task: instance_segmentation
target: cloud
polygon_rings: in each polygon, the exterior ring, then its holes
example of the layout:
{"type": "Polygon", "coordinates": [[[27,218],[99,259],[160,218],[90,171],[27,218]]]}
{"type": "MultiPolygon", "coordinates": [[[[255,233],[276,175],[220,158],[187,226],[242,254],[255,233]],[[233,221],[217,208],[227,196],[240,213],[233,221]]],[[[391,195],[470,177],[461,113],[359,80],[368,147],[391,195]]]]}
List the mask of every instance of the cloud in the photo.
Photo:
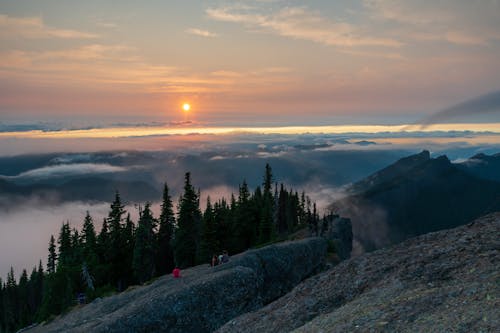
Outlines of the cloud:
{"type": "Polygon", "coordinates": [[[99,27],[110,29],[114,29],[118,28],[118,24],[111,22],[98,22],[95,24],[99,27]]]}
{"type": "Polygon", "coordinates": [[[385,209],[366,200],[353,197],[347,197],[336,201],[329,208],[335,212],[338,212],[341,216],[345,216],[351,219],[355,243],[352,255],[355,256],[362,254],[365,250],[362,244],[371,244],[375,249],[390,245],[389,228],[387,224],[387,213],[385,209]]]}
{"type": "Polygon", "coordinates": [[[264,152],[260,151],[256,153],[256,156],[260,158],[274,158],[281,157],[285,156],[288,152],[287,151],[271,152],[264,152]]]}
{"type": "Polygon", "coordinates": [[[23,179],[27,178],[44,179],[58,177],[64,177],[69,176],[102,173],[122,172],[127,170],[127,168],[105,164],[83,163],[77,163],[75,164],[67,164],[48,166],[30,170],[19,174],[15,176],[3,176],[3,178],[14,179],[23,179]]]}
{"type": "Polygon", "coordinates": [[[185,31],[186,33],[203,37],[213,38],[218,36],[218,34],[205,30],[203,30],[195,28],[190,28],[185,31]]]}
{"type": "Polygon", "coordinates": [[[99,36],[95,34],[73,30],[56,28],[47,26],[40,17],[12,17],[4,14],[0,14],[0,39],[15,39],[19,38],[32,39],[44,39],[49,38],[72,39],[89,39],[98,38],[99,36]]]}
{"type": "Polygon", "coordinates": [[[267,14],[263,14],[252,10],[248,7],[226,7],[210,8],[206,10],[207,15],[212,19],[225,22],[240,23],[250,28],[257,28],[261,31],[302,40],[307,40],[330,46],[346,47],[369,46],[398,47],[403,44],[395,39],[374,37],[355,26],[341,21],[335,21],[329,20],[322,16],[317,12],[308,10],[304,7],[288,7],[273,13],[267,14]]]}
{"type": "Polygon", "coordinates": [[[475,116],[476,117],[480,115],[493,114],[500,116],[500,91],[496,91],[467,100],[463,102],[440,111],[424,119],[421,123],[423,128],[424,128],[432,124],[449,121],[453,119],[475,116]]]}
{"type": "Polygon", "coordinates": [[[208,160],[214,161],[219,160],[229,159],[228,158],[227,156],[217,155],[212,157],[208,160]]]}
{"type": "Polygon", "coordinates": [[[399,1],[395,0],[365,0],[364,4],[372,18],[377,21],[393,22],[399,24],[396,28],[408,38],[423,41],[444,41],[452,44],[480,46],[489,44],[491,40],[500,40],[498,17],[500,6],[500,1],[477,1],[455,0],[428,1],[410,0],[399,1]],[[406,31],[405,27],[411,29],[406,31]]]}
{"type": "MultiPolygon", "coordinates": [[[[120,93],[120,99],[113,98],[112,102],[105,101],[120,106],[121,111],[137,103],[137,98],[144,98],[145,103],[157,103],[154,107],[155,113],[160,104],[165,108],[165,95],[190,94],[238,93],[244,95],[262,92],[268,93],[274,90],[282,90],[295,82],[291,75],[292,70],[284,67],[270,67],[258,68],[237,72],[222,69],[206,72],[192,71],[188,68],[151,64],[140,56],[137,49],[124,44],[103,44],[93,43],[77,47],[43,51],[32,51],[14,50],[0,51],[0,84],[9,85],[9,91],[0,88],[0,99],[6,107],[13,109],[31,104],[33,99],[39,99],[45,102],[44,106],[52,111],[58,108],[64,109],[65,103],[74,110],[76,104],[88,112],[90,108],[102,107],[103,101],[98,101],[99,96],[120,93]],[[82,100],[77,102],[74,96],[80,94],[82,86],[91,91],[98,91],[98,96],[90,100],[84,92],[82,100]],[[132,99],[133,103],[122,102],[124,91],[132,99]],[[43,92],[53,94],[57,98],[52,98],[43,92]],[[159,100],[151,99],[151,94],[157,96],[159,100]],[[17,82],[16,86],[10,83],[17,82]],[[64,81],[64,87],[60,86],[64,81]]],[[[42,103],[38,102],[36,107],[40,109],[42,103]]]]}

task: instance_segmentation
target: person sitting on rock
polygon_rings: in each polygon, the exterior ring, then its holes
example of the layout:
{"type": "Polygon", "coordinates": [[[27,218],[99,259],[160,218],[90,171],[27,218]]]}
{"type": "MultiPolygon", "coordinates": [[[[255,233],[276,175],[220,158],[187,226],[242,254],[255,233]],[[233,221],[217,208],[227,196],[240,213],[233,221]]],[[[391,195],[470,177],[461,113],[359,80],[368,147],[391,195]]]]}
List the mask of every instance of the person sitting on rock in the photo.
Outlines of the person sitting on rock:
{"type": "Polygon", "coordinates": [[[212,267],[216,266],[217,264],[218,266],[219,260],[218,262],[218,257],[215,253],[212,257],[211,264],[212,267]]]}
{"type": "Polygon", "coordinates": [[[174,278],[180,278],[180,269],[177,267],[175,267],[172,272],[174,278]]]}
{"type": "Polygon", "coordinates": [[[230,260],[229,259],[228,251],[226,250],[223,251],[222,259],[222,263],[226,263],[230,260]]]}

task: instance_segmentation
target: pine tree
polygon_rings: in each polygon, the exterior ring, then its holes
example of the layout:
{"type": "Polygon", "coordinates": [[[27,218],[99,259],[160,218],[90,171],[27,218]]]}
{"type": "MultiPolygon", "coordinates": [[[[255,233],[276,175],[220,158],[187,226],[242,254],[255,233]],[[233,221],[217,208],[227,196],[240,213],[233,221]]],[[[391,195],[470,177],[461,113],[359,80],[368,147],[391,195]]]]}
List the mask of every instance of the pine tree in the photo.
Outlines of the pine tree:
{"type": "Polygon", "coordinates": [[[4,287],[2,278],[0,276],[0,332],[4,332],[6,331],[5,324],[5,318],[4,320],[5,314],[5,310],[4,291],[4,287]]]}
{"type": "Polygon", "coordinates": [[[133,260],[133,270],[137,279],[141,284],[149,280],[154,276],[155,266],[155,262],[154,257],[155,253],[154,242],[154,234],[153,230],[156,222],[150,209],[150,204],[146,203],[144,210],[140,214],[138,225],[136,232],[136,236],[133,260]]]}
{"type": "Polygon", "coordinates": [[[278,233],[282,236],[288,232],[288,213],[287,209],[288,201],[288,194],[285,190],[283,184],[281,184],[280,189],[278,196],[278,205],[277,214],[278,212],[277,221],[278,233]]]}
{"type": "Polygon", "coordinates": [[[110,266],[107,260],[107,253],[109,246],[109,240],[108,223],[107,219],[103,219],[102,227],[99,234],[97,238],[97,245],[98,265],[95,276],[96,284],[103,286],[110,282],[109,274],[108,273],[110,270],[110,266]]]}
{"type": "Polygon", "coordinates": [[[118,190],[115,194],[115,198],[110,207],[111,209],[107,218],[109,225],[109,246],[106,253],[106,258],[109,263],[110,269],[110,282],[116,286],[117,290],[121,291],[124,287],[124,278],[126,274],[127,267],[123,261],[125,255],[124,250],[125,245],[123,241],[123,216],[125,213],[124,206],[122,205],[120,196],[118,190]]]}
{"type": "Polygon", "coordinates": [[[53,235],[51,235],[51,236],[48,249],[49,253],[47,263],[47,270],[49,274],[54,273],[56,268],[56,262],[57,258],[55,240],[53,235]]]}
{"type": "Polygon", "coordinates": [[[274,198],[272,192],[272,187],[273,181],[272,174],[272,170],[269,164],[267,162],[265,169],[264,181],[263,183],[264,189],[263,196],[263,200],[261,208],[260,217],[259,243],[266,243],[271,241],[274,237],[274,227],[273,223],[274,211],[274,198]]]}
{"type": "Polygon", "coordinates": [[[178,266],[182,268],[193,266],[196,262],[199,243],[199,237],[201,217],[201,213],[198,205],[199,201],[197,194],[192,186],[189,171],[185,176],[184,192],[179,202],[178,217],[178,227],[175,233],[175,259],[178,266]]]}
{"type": "Polygon", "coordinates": [[[264,188],[264,195],[269,194],[271,194],[272,186],[273,182],[272,169],[268,162],[267,164],[266,162],[264,180],[263,184],[264,188]]]}
{"type": "Polygon", "coordinates": [[[198,261],[202,263],[210,262],[213,255],[219,253],[222,249],[220,248],[217,230],[217,221],[215,217],[214,210],[211,203],[210,197],[208,195],[207,200],[206,208],[202,220],[202,233],[201,238],[200,251],[198,261]]]}
{"type": "Polygon", "coordinates": [[[80,265],[81,262],[83,262],[83,252],[82,245],[80,237],[78,230],[74,227],[71,239],[71,256],[70,265],[72,266],[76,266],[80,265]]]}
{"type": "Polygon", "coordinates": [[[59,270],[68,267],[71,261],[72,254],[71,237],[71,231],[69,226],[69,222],[67,222],[62,224],[59,235],[58,240],[59,247],[58,250],[58,256],[57,269],[59,270]]]}
{"type": "Polygon", "coordinates": [[[256,244],[256,236],[257,238],[256,226],[259,221],[255,219],[249,190],[245,179],[240,186],[236,208],[233,213],[234,217],[233,226],[233,238],[234,240],[233,251],[240,252],[247,249],[256,244]]]}
{"type": "Polygon", "coordinates": [[[135,226],[131,219],[129,212],[125,220],[125,225],[122,234],[122,242],[124,247],[123,251],[124,255],[123,260],[125,269],[123,278],[124,284],[124,288],[133,283],[135,279],[132,267],[135,243],[135,226]]]}
{"type": "Polygon", "coordinates": [[[157,236],[157,241],[156,270],[159,275],[163,275],[171,271],[174,267],[174,258],[172,244],[174,232],[175,219],[172,202],[171,198],[169,194],[169,189],[167,183],[164,183],[163,198],[159,220],[159,228],[157,236]]]}
{"type": "Polygon", "coordinates": [[[300,199],[300,203],[299,205],[300,209],[299,222],[300,226],[303,227],[307,226],[308,221],[307,218],[307,213],[306,208],[307,210],[306,204],[305,193],[306,192],[302,191],[300,199]]]}
{"type": "Polygon", "coordinates": [[[90,274],[93,274],[98,265],[97,244],[97,238],[93,222],[94,221],[87,210],[82,229],[82,237],[81,235],[82,249],[83,247],[82,254],[84,263],[86,264],[90,274]]]}
{"type": "Polygon", "coordinates": [[[17,287],[13,268],[11,267],[9,273],[8,271],[7,279],[4,290],[4,297],[5,317],[4,315],[5,322],[6,332],[15,331],[18,325],[18,305],[18,298],[17,287]]]}
{"type": "Polygon", "coordinates": [[[62,270],[58,270],[54,273],[48,275],[44,280],[42,303],[37,316],[38,321],[43,321],[51,315],[55,315],[59,314],[72,304],[73,300],[73,293],[72,284],[65,271],[64,266],[62,270]]]}
{"type": "Polygon", "coordinates": [[[20,277],[18,287],[17,285],[18,293],[18,303],[19,301],[18,316],[19,320],[18,323],[19,327],[23,327],[27,326],[30,322],[30,316],[31,318],[30,312],[28,294],[29,296],[28,281],[28,277],[26,269],[23,269],[22,273],[20,277]]]}
{"type": "Polygon", "coordinates": [[[27,302],[29,317],[28,323],[34,322],[34,317],[38,309],[39,305],[39,301],[38,297],[40,290],[37,289],[39,288],[38,281],[39,277],[38,272],[36,267],[33,268],[28,281],[27,292],[27,302]]]}

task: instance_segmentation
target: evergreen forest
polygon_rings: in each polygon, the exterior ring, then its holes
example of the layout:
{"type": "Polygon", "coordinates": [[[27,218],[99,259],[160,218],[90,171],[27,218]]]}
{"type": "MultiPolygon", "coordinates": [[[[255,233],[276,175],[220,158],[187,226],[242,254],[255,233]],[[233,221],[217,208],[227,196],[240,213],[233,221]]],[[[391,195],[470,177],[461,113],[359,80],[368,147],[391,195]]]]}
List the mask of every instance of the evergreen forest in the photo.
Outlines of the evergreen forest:
{"type": "Polygon", "coordinates": [[[99,228],[89,212],[85,216],[81,230],[71,228],[68,221],[62,224],[58,235],[49,237],[46,268],[41,261],[29,274],[25,268],[17,281],[12,267],[5,282],[0,277],[0,332],[14,332],[33,323],[44,321],[64,312],[79,303],[87,303],[98,297],[102,297],[126,290],[131,285],[143,284],[154,278],[171,272],[174,267],[185,268],[200,264],[209,264],[213,255],[221,254],[225,249],[231,255],[256,247],[285,239],[297,230],[308,227],[312,233],[318,233],[319,218],[316,207],[305,193],[299,193],[280,184],[275,183],[270,165],[266,164],[262,184],[251,191],[245,180],[240,184],[238,193],[215,201],[208,197],[204,209],[200,209],[200,191],[193,186],[189,172],[185,174],[183,191],[175,208],[168,185],[164,184],[160,213],[156,218],[153,213],[149,202],[140,207],[138,221],[132,221],[120,195],[116,192],[107,217],[98,223],[99,228]]]}

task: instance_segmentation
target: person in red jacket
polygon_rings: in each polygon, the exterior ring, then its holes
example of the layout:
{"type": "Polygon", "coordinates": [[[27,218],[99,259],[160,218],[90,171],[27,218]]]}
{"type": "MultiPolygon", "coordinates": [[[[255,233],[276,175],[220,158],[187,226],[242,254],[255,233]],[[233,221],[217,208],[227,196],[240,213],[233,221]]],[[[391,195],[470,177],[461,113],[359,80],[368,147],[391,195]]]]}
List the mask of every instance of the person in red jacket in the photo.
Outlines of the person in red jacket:
{"type": "Polygon", "coordinates": [[[174,278],[179,278],[180,276],[180,269],[177,267],[174,268],[172,273],[174,278]]]}

